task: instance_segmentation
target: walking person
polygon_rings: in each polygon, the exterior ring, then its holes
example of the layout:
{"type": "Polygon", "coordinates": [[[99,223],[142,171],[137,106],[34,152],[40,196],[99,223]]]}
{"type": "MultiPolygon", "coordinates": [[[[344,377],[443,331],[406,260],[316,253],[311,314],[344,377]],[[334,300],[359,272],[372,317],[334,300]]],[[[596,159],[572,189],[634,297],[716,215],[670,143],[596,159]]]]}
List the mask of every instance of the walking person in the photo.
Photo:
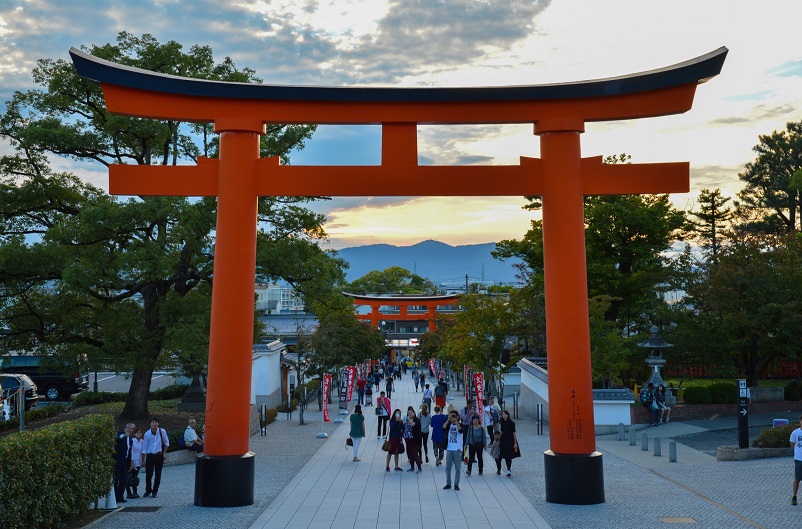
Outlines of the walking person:
{"type": "Polygon", "coordinates": [[[446,405],[447,385],[446,387],[445,383],[442,378],[441,378],[434,390],[435,400],[436,404],[442,408],[440,409],[445,409],[446,405]]]}
{"type": "Polygon", "coordinates": [[[431,388],[429,384],[425,384],[425,388],[422,382],[421,386],[423,389],[423,402],[431,411],[432,407],[432,399],[433,393],[431,388]]]}
{"type": "Polygon", "coordinates": [[[494,430],[493,437],[490,447],[490,453],[491,457],[495,460],[497,469],[497,475],[501,474],[502,465],[501,452],[501,434],[500,430],[494,430]]]}
{"type": "Polygon", "coordinates": [[[791,505],[797,505],[797,494],[799,487],[800,481],[802,481],[802,416],[800,416],[799,427],[793,431],[789,439],[790,444],[793,448],[794,452],[794,478],[792,486],[792,492],[791,505]]]}
{"type": "Polygon", "coordinates": [[[447,416],[442,413],[442,408],[436,405],[434,409],[435,413],[431,416],[430,428],[433,451],[433,455],[436,461],[436,466],[440,466],[442,464],[444,456],[444,450],[443,446],[444,434],[443,427],[447,420],[447,416]]]}
{"type": "Polygon", "coordinates": [[[425,462],[429,464],[428,449],[428,441],[430,432],[431,416],[429,412],[429,408],[426,404],[422,404],[420,412],[418,416],[421,424],[421,432],[420,455],[422,458],[425,453],[425,462]]]}
{"type": "Polygon", "coordinates": [[[418,375],[419,379],[419,383],[422,390],[423,390],[426,380],[425,370],[421,369],[418,375]]]}
{"type": "Polygon", "coordinates": [[[400,409],[395,409],[389,421],[389,450],[387,451],[386,464],[386,472],[390,472],[390,462],[391,456],[394,456],[395,467],[394,471],[404,471],[399,466],[399,455],[403,453],[402,438],[404,426],[400,409]]]}
{"type": "Polygon", "coordinates": [[[414,372],[412,377],[415,387],[415,391],[417,394],[419,388],[420,380],[414,372]]]}
{"type": "Polygon", "coordinates": [[[387,436],[387,429],[388,421],[390,417],[391,403],[390,399],[385,396],[385,392],[381,392],[379,397],[376,402],[375,414],[378,420],[377,425],[377,439],[384,437],[386,440],[387,436]]]}
{"type": "Polygon", "coordinates": [[[507,471],[506,476],[511,478],[511,463],[513,458],[519,457],[520,453],[519,451],[514,421],[512,421],[507,410],[503,410],[501,416],[501,422],[500,457],[505,460],[507,471]]]}
{"type": "Polygon", "coordinates": [[[420,454],[421,434],[421,424],[420,420],[413,409],[408,410],[406,419],[404,423],[404,427],[403,438],[406,445],[406,450],[410,468],[406,471],[411,472],[415,470],[415,466],[417,463],[417,473],[422,472],[422,463],[420,454]]]}
{"type": "Polygon", "coordinates": [[[452,476],[451,472],[453,466],[455,470],[454,481],[454,489],[459,491],[459,484],[461,473],[461,467],[463,456],[463,435],[464,431],[460,421],[459,413],[453,410],[448,417],[448,421],[443,426],[446,445],[446,453],[445,457],[446,465],[446,484],[443,488],[444,490],[451,489],[452,476]]]}
{"type": "Polygon", "coordinates": [[[495,405],[494,397],[490,396],[488,400],[483,401],[484,424],[487,429],[488,437],[492,444],[493,434],[495,425],[500,421],[500,415],[495,405]]]}
{"type": "Polygon", "coordinates": [[[159,420],[154,416],[151,421],[151,427],[144,435],[143,441],[146,464],[146,487],[144,497],[151,497],[156,498],[158,493],[163,465],[166,458],[167,449],[169,445],[169,440],[165,430],[159,427],[159,420]]]}
{"type": "Polygon", "coordinates": [[[126,486],[128,499],[134,499],[140,497],[137,490],[138,486],[140,470],[144,463],[143,458],[143,432],[141,428],[137,428],[134,433],[131,446],[131,463],[129,475],[126,486]]]}
{"type": "Polygon", "coordinates": [[[387,378],[386,383],[386,388],[387,398],[391,398],[394,385],[394,378],[391,376],[387,378]]]}
{"type": "Polygon", "coordinates": [[[469,452],[468,468],[466,474],[470,477],[472,468],[475,458],[478,463],[478,474],[483,475],[483,453],[487,444],[486,429],[481,423],[481,418],[477,415],[472,416],[472,423],[466,434],[466,441],[469,452]]]}
{"type": "Polygon", "coordinates": [[[357,404],[354,408],[354,412],[350,415],[350,424],[351,428],[349,434],[353,442],[353,454],[354,452],[353,461],[355,462],[359,462],[358,453],[361,442],[365,435],[364,415],[362,413],[361,405],[357,404]]]}
{"type": "Polygon", "coordinates": [[[357,382],[357,389],[358,405],[364,405],[365,403],[364,399],[365,395],[365,388],[367,384],[367,380],[361,377],[357,382]]]}

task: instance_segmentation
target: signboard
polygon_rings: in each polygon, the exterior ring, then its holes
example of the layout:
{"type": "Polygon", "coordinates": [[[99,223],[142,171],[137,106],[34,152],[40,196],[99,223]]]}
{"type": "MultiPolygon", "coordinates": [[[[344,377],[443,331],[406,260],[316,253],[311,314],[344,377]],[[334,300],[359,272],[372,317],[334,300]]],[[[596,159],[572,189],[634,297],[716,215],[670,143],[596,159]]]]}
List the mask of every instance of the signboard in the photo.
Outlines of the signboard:
{"type": "Polygon", "coordinates": [[[480,424],[484,425],[484,408],[483,404],[484,392],[484,378],[482,372],[473,373],[473,385],[475,389],[475,393],[477,402],[477,410],[481,419],[480,424]]]}
{"type": "Polygon", "coordinates": [[[744,379],[738,379],[739,396],[738,403],[738,428],[739,448],[744,449],[749,448],[748,416],[747,381],[744,379]]]}
{"type": "Polygon", "coordinates": [[[323,375],[323,418],[324,422],[330,422],[329,412],[328,411],[328,402],[329,394],[331,383],[331,375],[327,373],[323,375]]]}
{"type": "Polygon", "coordinates": [[[349,375],[350,371],[347,367],[343,367],[340,372],[339,406],[340,410],[347,410],[347,404],[349,396],[349,375]]]}

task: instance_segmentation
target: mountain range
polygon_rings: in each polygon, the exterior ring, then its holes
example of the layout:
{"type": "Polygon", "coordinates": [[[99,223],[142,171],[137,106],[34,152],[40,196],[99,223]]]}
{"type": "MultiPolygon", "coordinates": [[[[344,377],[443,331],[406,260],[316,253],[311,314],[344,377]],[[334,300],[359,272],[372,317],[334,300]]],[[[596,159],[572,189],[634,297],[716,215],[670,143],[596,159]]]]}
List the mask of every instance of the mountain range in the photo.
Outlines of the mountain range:
{"type": "Polygon", "coordinates": [[[438,241],[427,240],[411,246],[397,246],[385,244],[379,244],[345,248],[338,251],[338,256],[348,262],[350,267],[347,271],[347,280],[351,282],[374,270],[381,271],[393,266],[399,266],[435,283],[458,287],[465,285],[466,274],[470,283],[482,282],[486,285],[516,283],[516,270],[513,265],[521,261],[517,259],[497,260],[490,255],[496,245],[492,243],[452,246],[438,241]]]}

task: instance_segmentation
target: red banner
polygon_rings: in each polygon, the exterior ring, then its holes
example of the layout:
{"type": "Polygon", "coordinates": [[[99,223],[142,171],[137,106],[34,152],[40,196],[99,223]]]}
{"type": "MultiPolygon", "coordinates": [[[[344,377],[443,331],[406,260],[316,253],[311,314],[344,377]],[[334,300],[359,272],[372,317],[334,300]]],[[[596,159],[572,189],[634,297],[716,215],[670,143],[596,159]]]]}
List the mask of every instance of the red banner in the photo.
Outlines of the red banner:
{"type": "Polygon", "coordinates": [[[357,366],[347,366],[348,374],[348,386],[347,399],[349,403],[352,400],[353,392],[357,377],[357,366]]]}
{"type": "Polygon", "coordinates": [[[323,374],[323,412],[324,422],[330,422],[330,419],[328,409],[328,402],[329,394],[331,383],[331,374],[323,374]]]}
{"type": "Polygon", "coordinates": [[[481,424],[484,425],[484,408],[483,404],[484,394],[484,380],[482,372],[474,372],[473,375],[473,380],[474,384],[477,403],[477,410],[481,419],[481,424]]]}

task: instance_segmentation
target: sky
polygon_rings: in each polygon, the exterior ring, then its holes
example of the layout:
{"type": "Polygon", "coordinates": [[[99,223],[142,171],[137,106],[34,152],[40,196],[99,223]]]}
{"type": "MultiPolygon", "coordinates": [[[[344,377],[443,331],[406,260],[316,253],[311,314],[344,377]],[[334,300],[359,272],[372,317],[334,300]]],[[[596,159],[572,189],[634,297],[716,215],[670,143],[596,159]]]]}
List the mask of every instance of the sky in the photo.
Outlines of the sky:
{"type": "MultiPolygon", "coordinates": [[[[677,0],[657,3],[640,0],[267,0],[250,1],[112,0],[0,0],[0,98],[4,103],[14,91],[35,88],[30,73],[39,58],[68,59],[68,48],[113,43],[119,31],[152,35],[160,42],[174,40],[188,48],[195,44],[210,45],[218,62],[228,55],[240,68],[251,67],[266,84],[333,86],[477,86],[530,85],[611,77],[669,66],[726,46],[730,50],[721,75],[698,87],[692,110],[679,116],[588,124],[582,138],[582,156],[631,154],[633,163],[689,161],[691,165],[691,193],[671,195],[676,208],[691,210],[701,188],[719,188],[730,197],[742,188],[738,175],[753,157],[760,135],[784,129],[787,122],[802,120],[802,40],[799,36],[802,2],[795,0],[768,0],[758,3],[739,0],[677,0]]],[[[406,246],[431,238],[454,245],[521,239],[533,218],[522,197],[341,197],[314,206],[326,217],[331,249],[377,243],[406,246]]],[[[420,126],[418,131],[420,164],[516,164],[521,156],[539,156],[539,145],[531,125],[487,126],[420,126]]],[[[376,126],[320,127],[304,150],[291,155],[293,165],[379,165],[381,132],[376,126]]],[[[69,170],[105,189],[109,186],[105,168],[99,165],[79,165],[62,159],[52,161],[58,170],[69,170]]],[[[10,146],[0,143],[0,154],[10,153],[10,146]]]]}

